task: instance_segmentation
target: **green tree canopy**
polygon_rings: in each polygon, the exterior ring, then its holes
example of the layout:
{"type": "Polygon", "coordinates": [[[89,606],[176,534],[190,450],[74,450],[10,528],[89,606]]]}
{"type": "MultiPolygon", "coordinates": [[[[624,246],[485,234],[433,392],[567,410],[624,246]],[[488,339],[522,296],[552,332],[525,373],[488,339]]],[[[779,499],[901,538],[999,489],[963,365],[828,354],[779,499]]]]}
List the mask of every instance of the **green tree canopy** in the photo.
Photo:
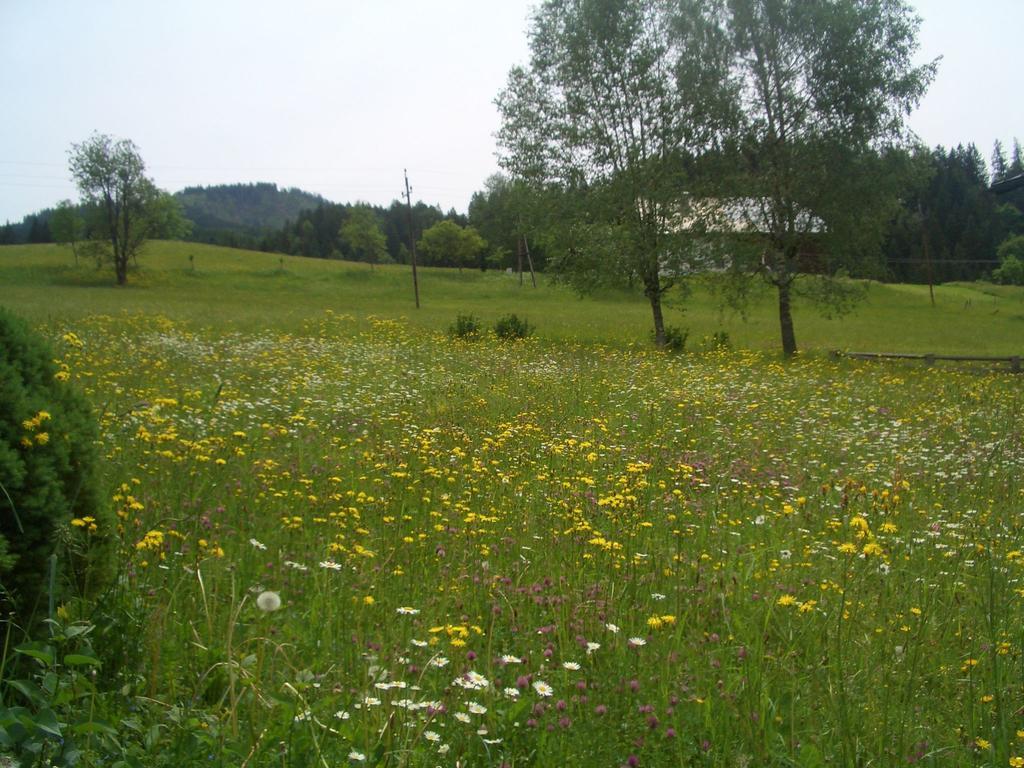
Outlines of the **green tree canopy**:
{"type": "Polygon", "coordinates": [[[461,270],[463,266],[472,265],[478,255],[484,251],[487,244],[473,227],[461,227],[453,221],[446,219],[432,226],[424,232],[417,244],[417,252],[421,254],[426,264],[440,266],[456,266],[461,270]]]}
{"type": "Polygon", "coordinates": [[[145,164],[136,146],[128,139],[116,140],[110,136],[96,133],[81,144],[73,144],[70,153],[70,170],[85,203],[97,213],[91,228],[94,238],[107,244],[119,286],[126,283],[129,260],[136,257],[151,234],[155,222],[170,215],[170,206],[161,199],[163,194],[145,174],[145,164]]]}
{"type": "Polygon", "coordinates": [[[341,226],[339,232],[339,241],[354,259],[367,262],[372,266],[387,256],[386,240],[380,227],[376,216],[371,208],[364,205],[352,207],[347,219],[341,226]]]}
{"type": "Polygon", "coordinates": [[[497,102],[503,119],[499,139],[502,167],[541,194],[547,194],[545,243],[549,249],[549,265],[582,292],[606,282],[639,282],[650,303],[657,344],[666,342],[661,299],[684,264],[686,253],[672,224],[679,217],[687,156],[712,144],[718,125],[719,84],[725,80],[722,40],[698,13],[671,17],[659,0],[548,0],[535,11],[530,30],[531,56],[529,67],[514,67],[497,102]]]}
{"type": "Polygon", "coordinates": [[[809,250],[814,250],[815,270],[827,277],[877,255],[887,224],[898,207],[903,153],[890,151],[909,143],[902,120],[922,96],[935,72],[935,64],[913,65],[919,20],[904,0],[728,0],[718,16],[731,48],[730,78],[734,86],[738,119],[729,129],[728,144],[732,172],[718,187],[723,195],[741,196],[751,202],[743,206],[743,229],[757,241],[753,259],[740,266],[762,276],[777,289],[783,352],[789,356],[797,350],[790,305],[792,292],[809,250]]]}
{"type": "Polygon", "coordinates": [[[469,222],[489,244],[488,262],[495,267],[502,268],[517,265],[515,254],[523,245],[521,240],[526,239],[536,269],[544,269],[545,257],[543,249],[535,247],[538,243],[537,236],[546,217],[539,208],[542,201],[535,196],[523,181],[514,181],[505,174],[498,173],[491,176],[484,182],[484,189],[473,194],[468,211],[469,222]]]}
{"type": "Polygon", "coordinates": [[[50,229],[56,243],[63,245],[69,245],[72,249],[77,264],[79,257],[79,242],[85,238],[85,221],[74,204],[69,200],[64,200],[59,203],[50,220],[50,229]]]}

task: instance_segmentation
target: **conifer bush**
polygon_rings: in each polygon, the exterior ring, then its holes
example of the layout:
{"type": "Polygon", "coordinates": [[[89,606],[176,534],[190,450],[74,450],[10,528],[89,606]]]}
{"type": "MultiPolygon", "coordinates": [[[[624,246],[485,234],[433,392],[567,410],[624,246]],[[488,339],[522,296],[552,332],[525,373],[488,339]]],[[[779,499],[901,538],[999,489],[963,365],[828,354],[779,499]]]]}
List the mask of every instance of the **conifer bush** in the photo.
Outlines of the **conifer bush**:
{"type": "Polygon", "coordinates": [[[79,594],[93,591],[106,581],[113,569],[114,526],[111,512],[100,507],[96,466],[97,425],[86,399],[74,389],[54,363],[52,351],[42,338],[14,315],[0,307],[0,537],[0,582],[3,599],[24,618],[46,609],[50,578],[49,557],[56,552],[58,559],[56,588],[63,590],[70,588],[79,594]]]}

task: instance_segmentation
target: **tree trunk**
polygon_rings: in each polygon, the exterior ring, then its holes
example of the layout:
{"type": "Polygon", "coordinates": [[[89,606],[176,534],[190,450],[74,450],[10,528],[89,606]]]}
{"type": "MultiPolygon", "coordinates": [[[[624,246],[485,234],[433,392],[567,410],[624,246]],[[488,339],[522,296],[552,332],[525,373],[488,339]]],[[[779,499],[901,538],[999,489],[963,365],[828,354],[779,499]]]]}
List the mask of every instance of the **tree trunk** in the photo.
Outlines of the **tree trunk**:
{"type": "Polygon", "coordinates": [[[114,259],[117,285],[126,285],[128,263],[127,256],[115,252],[114,259]]]}
{"type": "Polygon", "coordinates": [[[662,311],[661,300],[662,291],[660,286],[660,282],[655,274],[653,280],[645,281],[645,294],[649,300],[651,306],[653,318],[655,335],[655,345],[660,348],[665,347],[666,341],[664,323],[662,311]]]}
{"type": "Polygon", "coordinates": [[[791,280],[777,283],[779,302],[779,315],[783,352],[786,357],[790,357],[797,352],[793,322],[791,311],[791,280]]]}

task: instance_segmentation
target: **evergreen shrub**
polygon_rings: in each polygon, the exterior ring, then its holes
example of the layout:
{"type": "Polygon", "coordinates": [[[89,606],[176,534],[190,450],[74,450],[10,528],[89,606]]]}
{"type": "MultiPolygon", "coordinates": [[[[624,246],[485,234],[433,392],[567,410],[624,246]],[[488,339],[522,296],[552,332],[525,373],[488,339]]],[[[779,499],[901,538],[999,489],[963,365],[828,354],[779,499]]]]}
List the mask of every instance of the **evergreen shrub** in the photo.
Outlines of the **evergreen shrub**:
{"type": "Polygon", "coordinates": [[[97,426],[89,404],[67,381],[67,374],[55,365],[52,351],[42,338],[14,315],[0,307],[0,513],[0,581],[4,597],[23,619],[46,608],[50,584],[49,557],[58,554],[57,590],[86,594],[104,585],[113,570],[114,525],[112,511],[101,507],[97,471],[97,426]]]}

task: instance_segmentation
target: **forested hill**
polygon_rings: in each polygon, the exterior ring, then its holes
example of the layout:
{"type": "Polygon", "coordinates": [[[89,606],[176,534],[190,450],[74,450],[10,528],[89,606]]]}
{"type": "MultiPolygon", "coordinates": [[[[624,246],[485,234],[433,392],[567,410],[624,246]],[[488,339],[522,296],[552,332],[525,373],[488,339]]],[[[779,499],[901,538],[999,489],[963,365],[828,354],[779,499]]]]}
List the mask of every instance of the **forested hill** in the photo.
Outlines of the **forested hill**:
{"type": "Polygon", "coordinates": [[[326,202],[321,196],[293,188],[283,189],[272,183],[222,185],[205,187],[189,187],[173,195],[182,206],[185,216],[194,223],[190,239],[229,245],[235,236],[246,241],[272,230],[279,230],[289,221],[295,221],[303,210],[312,209],[326,202]]]}

